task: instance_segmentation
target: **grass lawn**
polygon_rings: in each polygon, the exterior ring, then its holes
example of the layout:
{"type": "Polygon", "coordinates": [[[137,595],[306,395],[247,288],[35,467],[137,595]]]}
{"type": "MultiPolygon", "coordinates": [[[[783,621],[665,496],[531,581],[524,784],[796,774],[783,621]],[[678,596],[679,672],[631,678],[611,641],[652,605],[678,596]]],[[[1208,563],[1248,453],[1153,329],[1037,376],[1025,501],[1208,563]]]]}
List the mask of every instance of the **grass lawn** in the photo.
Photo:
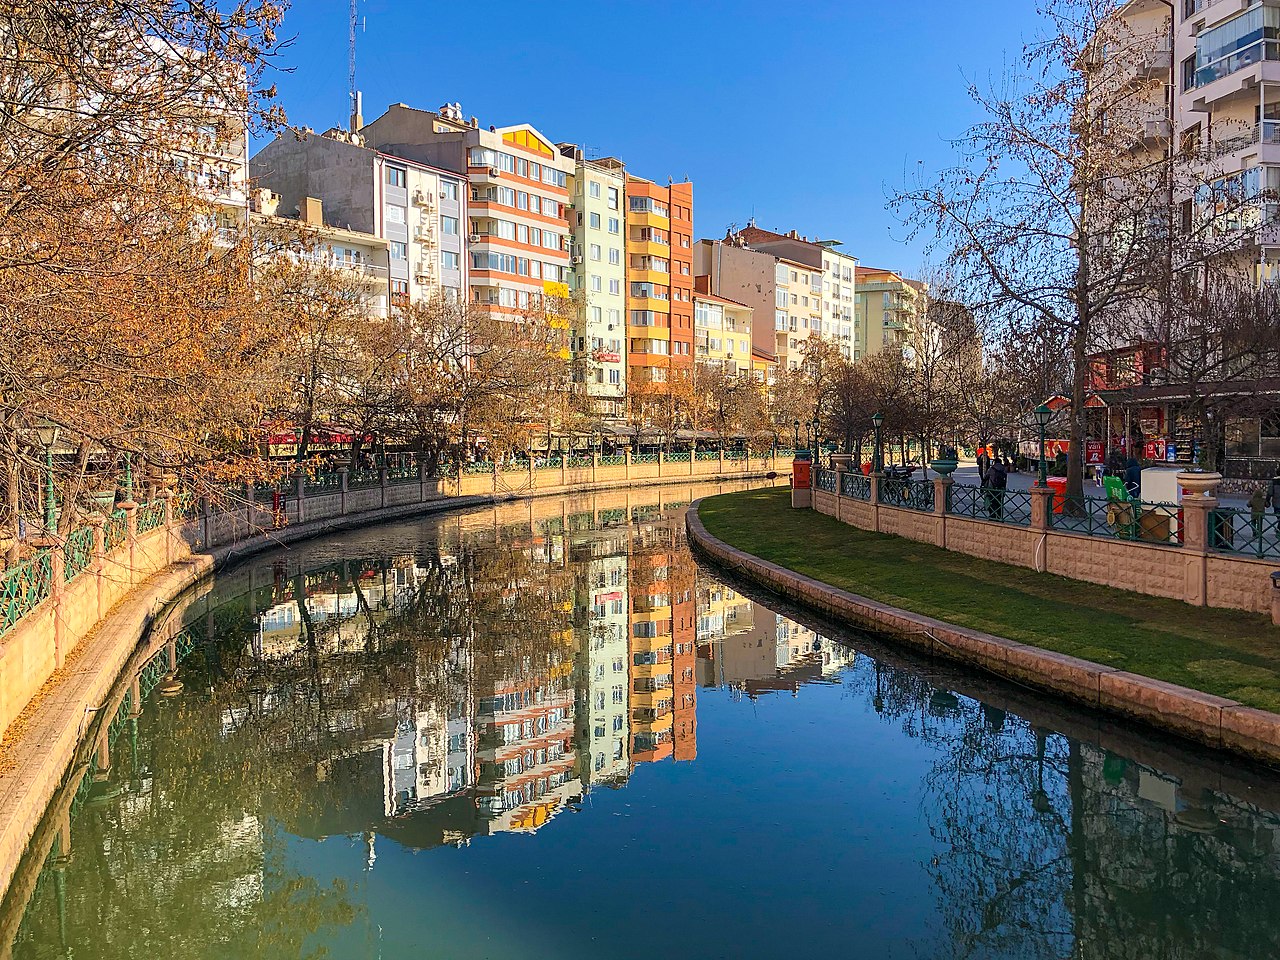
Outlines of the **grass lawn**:
{"type": "Polygon", "coordinates": [[[809,510],[791,510],[787,487],[718,495],[702,501],[699,514],[709,533],[739,549],[848,591],[910,611],[1029,644],[1237,700],[1242,703],[1280,712],[1280,629],[1265,615],[1205,608],[1086,583],[975,558],[901,538],[864,531],[809,510]]]}

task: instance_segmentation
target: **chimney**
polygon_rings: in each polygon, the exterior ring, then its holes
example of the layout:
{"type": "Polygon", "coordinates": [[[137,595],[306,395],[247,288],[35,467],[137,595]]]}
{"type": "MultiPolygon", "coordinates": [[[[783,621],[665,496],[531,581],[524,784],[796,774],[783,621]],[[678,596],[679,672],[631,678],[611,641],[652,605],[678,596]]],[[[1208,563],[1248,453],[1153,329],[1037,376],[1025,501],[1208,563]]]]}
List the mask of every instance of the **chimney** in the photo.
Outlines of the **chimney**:
{"type": "Polygon", "coordinates": [[[353,134],[357,133],[363,126],[362,107],[362,92],[356,91],[353,96],[352,111],[350,122],[350,132],[353,134]]]}
{"type": "Polygon", "coordinates": [[[299,219],[311,226],[323,226],[322,202],[319,198],[304,197],[299,209],[299,219]]]}
{"type": "Polygon", "coordinates": [[[251,198],[254,211],[266,216],[276,216],[280,200],[279,195],[266,188],[260,188],[254,192],[251,198]]]}

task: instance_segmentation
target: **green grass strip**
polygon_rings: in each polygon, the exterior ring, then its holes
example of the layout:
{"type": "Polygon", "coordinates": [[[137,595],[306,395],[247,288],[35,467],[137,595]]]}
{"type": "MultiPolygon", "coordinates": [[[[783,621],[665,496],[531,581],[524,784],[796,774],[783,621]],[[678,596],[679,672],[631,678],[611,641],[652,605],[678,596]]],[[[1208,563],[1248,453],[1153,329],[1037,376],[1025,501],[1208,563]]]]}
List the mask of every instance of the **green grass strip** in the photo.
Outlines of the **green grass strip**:
{"type": "Polygon", "coordinates": [[[1280,630],[1264,615],[1191,606],[1178,601],[1147,596],[975,558],[897,537],[864,531],[810,510],[792,510],[788,488],[773,488],[715,496],[702,501],[699,514],[709,533],[734,547],[826,583],[896,607],[988,633],[1280,712],[1280,630]]]}

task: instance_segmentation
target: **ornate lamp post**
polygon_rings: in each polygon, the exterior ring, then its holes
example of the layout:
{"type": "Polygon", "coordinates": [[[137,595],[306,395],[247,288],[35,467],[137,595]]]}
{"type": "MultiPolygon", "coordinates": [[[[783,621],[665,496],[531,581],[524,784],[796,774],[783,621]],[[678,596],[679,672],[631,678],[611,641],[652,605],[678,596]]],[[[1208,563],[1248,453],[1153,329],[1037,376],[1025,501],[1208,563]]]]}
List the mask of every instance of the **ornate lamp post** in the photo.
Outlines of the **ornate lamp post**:
{"type": "Polygon", "coordinates": [[[820,422],[816,412],[811,422],[812,432],[812,446],[815,451],[815,463],[818,452],[820,454],[819,445],[819,440],[820,422]]]}
{"type": "Polygon", "coordinates": [[[40,422],[35,428],[38,440],[44,449],[45,461],[44,527],[47,535],[52,535],[56,527],[56,509],[55,498],[56,494],[53,473],[52,450],[58,439],[61,429],[55,424],[46,420],[40,422]]]}
{"type": "Polygon", "coordinates": [[[1038,486],[1047,486],[1046,437],[1046,431],[1053,412],[1043,403],[1035,408],[1034,415],[1038,426],[1039,436],[1038,486]]]}
{"type": "Polygon", "coordinates": [[[881,428],[884,420],[884,416],[881,412],[877,412],[871,418],[874,431],[874,439],[873,472],[878,473],[883,473],[883,463],[881,445],[881,428]]]}
{"type": "Polygon", "coordinates": [[[799,444],[799,438],[800,422],[797,418],[793,423],[794,438],[793,443],[793,452],[800,449],[799,444]]]}

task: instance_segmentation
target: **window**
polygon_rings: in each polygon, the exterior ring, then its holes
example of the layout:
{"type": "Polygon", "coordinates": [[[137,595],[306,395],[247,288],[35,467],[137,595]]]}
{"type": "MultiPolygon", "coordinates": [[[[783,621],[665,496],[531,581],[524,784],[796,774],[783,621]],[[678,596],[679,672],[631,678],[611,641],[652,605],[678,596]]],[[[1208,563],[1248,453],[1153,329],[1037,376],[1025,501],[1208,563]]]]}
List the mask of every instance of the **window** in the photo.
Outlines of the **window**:
{"type": "Polygon", "coordinates": [[[599,292],[602,287],[602,281],[599,275],[592,274],[590,277],[590,287],[593,292],[599,292]]]}
{"type": "Polygon", "coordinates": [[[589,214],[589,227],[596,230],[600,229],[601,223],[601,218],[599,213],[593,212],[589,214]]]}
{"type": "Polygon", "coordinates": [[[390,281],[390,297],[392,306],[407,306],[409,301],[409,289],[407,280],[396,280],[394,279],[390,281]]]}
{"type": "Polygon", "coordinates": [[[590,309],[590,320],[594,323],[600,323],[602,320],[602,308],[598,306],[592,306],[590,309]]]}
{"type": "Polygon", "coordinates": [[[389,206],[387,209],[387,221],[390,223],[405,224],[405,208],[398,206],[389,206]]]}
{"type": "Polygon", "coordinates": [[[611,247],[609,250],[609,260],[610,264],[617,265],[621,264],[621,249],[611,247]]]}
{"type": "Polygon", "coordinates": [[[610,385],[620,385],[621,381],[621,371],[615,368],[608,371],[608,381],[610,385]]]}
{"type": "Polygon", "coordinates": [[[459,228],[459,221],[457,217],[449,216],[441,216],[441,231],[443,235],[457,235],[459,228]]]}
{"type": "Polygon", "coordinates": [[[615,187],[609,187],[607,191],[607,205],[610,210],[617,210],[619,203],[619,190],[615,187]]]}
{"type": "Polygon", "coordinates": [[[590,244],[589,248],[590,260],[597,261],[601,260],[601,246],[598,244],[590,244]]]}
{"type": "Polygon", "coordinates": [[[394,260],[407,260],[407,246],[406,242],[398,241],[390,241],[390,258],[394,260]]]}
{"type": "Polygon", "coordinates": [[[621,291],[621,280],[615,278],[609,280],[609,293],[612,295],[620,295],[621,291]]]}
{"type": "Polygon", "coordinates": [[[456,251],[441,250],[441,267],[445,269],[455,270],[459,268],[459,255],[456,251]]]}
{"type": "Polygon", "coordinates": [[[1280,59],[1280,53],[1272,42],[1280,35],[1280,9],[1255,5],[1244,13],[1218,26],[1204,31],[1197,36],[1195,65],[1194,86],[1202,86],[1260,61],[1280,59]]]}
{"type": "Polygon", "coordinates": [[[597,181],[590,181],[588,187],[589,197],[598,198],[601,196],[601,184],[597,181]]]}
{"type": "MultiPolygon", "coordinates": [[[[523,224],[517,225],[517,241],[521,243],[530,243],[530,228],[523,224]]],[[[539,234],[540,238],[540,232],[535,228],[534,232],[539,234]]]]}
{"type": "Polygon", "coordinates": [[[608,219],[608,233],[617,235],[620,231],[620,222],[619,218],[614,218],[612,217],[608,219]]]}
{"type": "Polygon", "coordinates": [[[402,188],[406,186],[406,169],[392,166],[386,167],[386,183],[390,186],[402,188]]]}
{"type": "Polygon", "coordinates": [[[442,199],[456,202],[459,198],[459,184],[455,181],[442,180],[440,183],[440,190],[442,199]]]}
{"type": "Polygon", "coordinates": [[[529,207],[529,194],[522,191],[516,192],[516,205],[518,209],[527,210],[529,207]]]}

